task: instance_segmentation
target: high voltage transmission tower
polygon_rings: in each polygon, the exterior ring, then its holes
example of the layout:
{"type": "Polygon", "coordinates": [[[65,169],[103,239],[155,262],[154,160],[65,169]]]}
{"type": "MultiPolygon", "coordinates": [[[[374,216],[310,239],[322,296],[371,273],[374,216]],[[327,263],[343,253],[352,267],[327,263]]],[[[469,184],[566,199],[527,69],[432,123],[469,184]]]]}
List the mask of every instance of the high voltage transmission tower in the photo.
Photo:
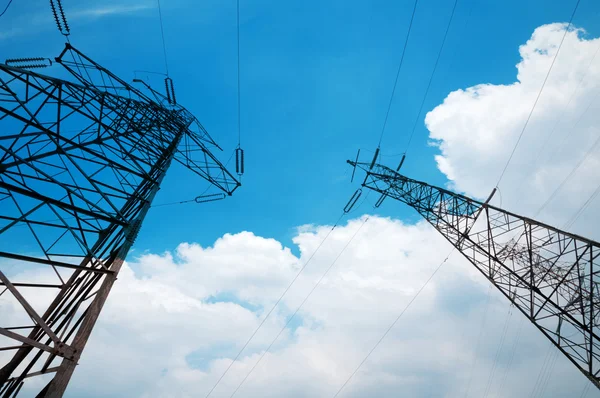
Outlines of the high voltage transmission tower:
{"type": "Polygon", "coordinates": [[[211,152],[217,145],[194,116],[173,100],[151,89],[147,95],[119,78],[68,44],[56,60],[76,82],[39,75],[27,69],[49,65],[48,59],[36,58],[12,60],[11,66],[0,63],[0,312],[0,397],[14,397],[21,391],[41,397],[61,397],[64,392],[105,302],[171,162],[178,162],[229,196],[240,184],[211,152]]]}
{"type": "MultiPolygon", "coordinates": [[[[600,346],[599,327],[600,305],[599,277],[600,269],[600,243],[552,227],[531,219],[511,213],[483,202],[422,182],[408,178],[385,166],[375,163],[376,156],[371,163],[347,162],[353,166],[364,170],[366,174],[362,187],[381,193],[377,207],[389,196],[412,207],[422,216],[457,249],[555,345],[594,385],[600,389],[600,346]]],[[[351,208],[362,192],[360,188],[347,205],[347,209],[351,208]]]]}

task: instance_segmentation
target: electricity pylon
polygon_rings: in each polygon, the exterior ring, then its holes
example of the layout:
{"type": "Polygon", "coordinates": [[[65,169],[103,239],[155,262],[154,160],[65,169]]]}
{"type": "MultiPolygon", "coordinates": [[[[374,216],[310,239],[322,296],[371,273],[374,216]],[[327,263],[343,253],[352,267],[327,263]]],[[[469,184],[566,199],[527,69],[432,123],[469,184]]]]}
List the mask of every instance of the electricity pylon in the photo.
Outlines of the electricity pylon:
{"type": "Polygon", "coordinates": [[[240,184],[211,152],[217,145],[194,116],[184,108],[154,91],[147,95],[122,80],[68,44],[56,60],[76,82],[50,77],[0,63],[0,397],[13,397],[34,387],[38,397],[62,397],[105,302],[171,162],[179,162],[229,196],[240,184]],[[41,378],[29,388],[27,381],[41,378]]]}
{"type": "MultiPolygon", "coordinates": [[[[598,289],[600,266],[600,244],[596,242],[547,225],[532,219],[514,214],[483,202],[419,181],[408,178],[385,166],[375,163],[375,158],[372,163],[347,162],[367,172],[362,186],[381,194],[378,205],[387,197],[403,202],[413,208],[422,216],[456,248],[557,347],[596,387],[600,389],[600,340],[599,336],[600,294],[598,289]]],[[[361,190],[351,198],[350,206],[358,200],[361,190]]]]}

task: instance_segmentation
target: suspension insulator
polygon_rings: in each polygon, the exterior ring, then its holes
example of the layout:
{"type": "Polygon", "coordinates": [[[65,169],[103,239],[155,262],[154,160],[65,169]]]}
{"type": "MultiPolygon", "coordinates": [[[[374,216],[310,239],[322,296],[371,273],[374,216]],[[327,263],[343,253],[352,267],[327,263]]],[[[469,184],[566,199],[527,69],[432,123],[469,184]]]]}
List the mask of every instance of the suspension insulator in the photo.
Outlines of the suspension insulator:
{"type": "Polygon", "coordinates": [[[379,208],[387,196],[384,192],[375,204],[374,206],[375,208],[379,208]]]}
{"type": "Polygon", "coordinates": [[[351,180],[351,184],[353,181],[356,169],[356,164],[358,163],[358,159],[360,154],[360,149],[358,149],[357,154],[355,161],[355,162],[352,173],[351,180]]]}
{"type": "Polygon", "coordinates": [[[52,61],[48,58],[38,57],[33,57],[31,58],[20,58],[8,59],[5,61],[5,65],[17,68],[24,69],[43,68],[48,67],[52,65],[52,61]]]}
{"type": "Polygon", "coordinates": [[[403,155],[399,164],[396,170],[397,171],[399,171],[403,164],[405,160],[406,154],[403,154],[403,155]]]}
{"type": "Polygon", "coordinates": [[[172,100],[170,88],[169,81],[171,81],[172,80],[168,77],[166,78],[165,79],[165,93],[166,91],[167,100],[169,104],[173,104],[173,100],[172,100]]]}
{"type": "Polygon", "coordinates": [[[346,206],[344,208],[344,213],[349,213],[355,205],[358,200],[362,194],[362,189],[358,189],[353,195],[350,199],[346,206]]]}
{"type": "Polygon", "coordinates": [[[216,194],[200,195],[193,200],[197,203],[202,203],[214,201],[221,200],[225,198],[225,194],[221,193],[216,194]]]}
{"type": "Polygon", "coordinates": [[[177,104],[174,88],[174,85],[172,79],[169,79],[170,90],[172,99],[174,105],[177,104]]]}
{"type": "Polygon", "coordinates": [[[244,174],[244,150],[238,147],[236,150],[236,173],[240,176],[244,174]]]}
{"type": "Polygon", "coordinates": [[[373,159],[371,163],[370,168],[371,169],[373,168],[376,162],[379,155],[380,149],[379,147],[378,147],[375,152],[373,159]]]}
{"type": "Polygon", "coordinates": [[[51,9],[57,26],[60,33],[66,36],[70,35],[70,29],[60,0],[50,0],[51,9]],[[57,5],[58,7],[58,13],[57,10],[57,5]],[[60,12],[60,17],[58,16],[60,12]]]}
{"type": "Polygon", "coordinates": [[[57,2],[60,14],[61,14],[63,24],[66,34],[66,35],[70,34],[70,30],[65,14],[63,9],[61,0],[57,0],[57,2]]]}

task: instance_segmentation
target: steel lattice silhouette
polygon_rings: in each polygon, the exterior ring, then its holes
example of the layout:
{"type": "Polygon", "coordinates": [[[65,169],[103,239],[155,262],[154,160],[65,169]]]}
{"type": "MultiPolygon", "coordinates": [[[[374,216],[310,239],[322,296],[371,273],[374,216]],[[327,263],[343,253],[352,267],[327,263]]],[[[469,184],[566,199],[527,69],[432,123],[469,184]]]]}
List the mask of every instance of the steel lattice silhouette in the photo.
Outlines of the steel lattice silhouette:
{"type": "Polygon", "coordinates": [[[27,380],[42,378],[39,397],[60,397],[64,392],[117,275],[172,161],[179,162],[227,194],[231,194],[240,184],[212,154],[211,150],[218,147],[194,116],[180,105],[169,104],[165,97],[152,90],[148,96],[117,77],[68,44],[57,60],[78,83],[42,75],[0,63],[0,312],[0,397],[12,397],[28,389],[27,380]]]}
{"type": "MultiPolygon", "coordinates": [[[[450,191],[408,178],[385,166],[376,163],[347,162],[367,172],[362,186],[380,193],[379,206],[387,196],[412,207],[422,216],[454,246],[505,296],[598,388],[600,388],[600,339],[599,335],[600,307],[599,275],[600,269],[600,243],[564,231],[450,191]]],[[[349,204],[355,203],[359,195],[355,194],[349,204]]]]}

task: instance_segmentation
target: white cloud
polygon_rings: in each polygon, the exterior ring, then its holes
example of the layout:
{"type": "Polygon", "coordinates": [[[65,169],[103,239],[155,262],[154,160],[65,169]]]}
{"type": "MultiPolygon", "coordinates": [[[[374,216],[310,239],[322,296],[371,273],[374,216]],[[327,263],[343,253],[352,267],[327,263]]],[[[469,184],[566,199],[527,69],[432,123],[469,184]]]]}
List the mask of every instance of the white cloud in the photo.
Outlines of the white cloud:
{"type": "MultiPolygon", "coordinates": [[[[206,394],[259,323],[262,317],[330,229],[326,226],[304,229],[293,240],[301,249],[301,257],[297,258],[275,240],[262,238],[246,232],[224,236],[211,247],[182,243],[174,253],[143,256],[125,267],[104,310],[70,388],[69,396],[195,397],[206,394]],[[92,382],[109,376],[112,383],[92,382]]],[[[299,397],[332,396],[363,358],[451,248],[440,236],[423,223],[408,225],[387,218],[371,217],[303,308],[294,327],[286,331],[239,391],[241,397],[299,397]]],[[[342,394],[347,397],[392,396],[400,389],[408,396],[456,396],[461,394],[468,379],[474,358],[478,356],[478,365],[473,371],[471,393],[481,395],[489,374],[508,306],[493,290],[490,302],[486,307],[487,286],[458,255],[454,255],[361,369],[342,394]],[[475,345],[484,309],[490,312],[478,352],[475,345]]],[[[213,397],[229,396],[309,291],[363,222],[363,218],[352,220],[334,231],[278,308],[215,391],[213,397]]],[[[514,337],[518,316],[514,313],[492,389],[494,397],[519,396],[521,389],[531,389],[546,348],[544,339],[529,325],[525,326],[514,365],[502,390],[499,385],[514,337]]],[[[547,396],[563,396],[573,388],[583,388],[584,378],[561,356],[554,374],[561,374],[561,380],[547,396]]]]}
{"type": "MultiPolygon", "coordinates": [[[[482,84],[452,92],[446,98],[443,103],[427,114],[425,121],[432,139],[440,146],[441,154],[435,158],[439,168],[451,181],[451,185],[454,189],[485,199],[496,183],[520,134],[556,53],[567,24],[554,23],[537,28],[530,39],[518,49],[522,59],[517,65],[516,81],[508,85],[482,84]]],[[[597,117],[600,106],[597,98],[600,87],[600,56],[596,56],[600,45],[600,38],[589,38],[582,29],[573,29],[568,32],[536,108],[508,169],[500,185],[504,207],[530,215],[534,215],[555,189],[585,155],[600,134],[597,117]]],[[[541,215],[542,219],[554,224],[564,225],[600,183],[600,146],[599,144],[541,215]]],[[[579,224],[579,231],[599,237],[593,222],[579,224]]],[[[598,212],[589,212],[596,222],[598,212]]]]}
{"type": "Polygon", "coordinates": [[[128,14],[137,12],[153,8],[155,8],[155,5],[146,2],[146,3],[135,4],[131,5],[108,5],[83,9],[74,11],[69,17],[77,18],[88,17],[102,17],[112,15],[124,14],[128,14]]]}

